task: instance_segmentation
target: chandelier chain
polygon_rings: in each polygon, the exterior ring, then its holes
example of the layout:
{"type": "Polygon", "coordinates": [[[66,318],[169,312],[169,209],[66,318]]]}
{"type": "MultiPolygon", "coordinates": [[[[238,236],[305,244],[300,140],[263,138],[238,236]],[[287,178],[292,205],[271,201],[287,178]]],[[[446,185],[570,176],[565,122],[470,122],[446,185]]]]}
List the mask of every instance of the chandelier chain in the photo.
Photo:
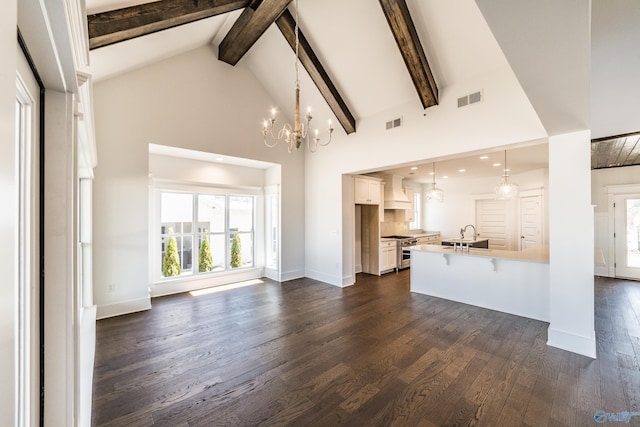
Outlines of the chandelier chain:
{"type": "Polygon", "coordinates": [[[294,64],[295,72],[295,109],[294,121],[293,125],[285,124],[275,137],[273,129],[276,119],[276,109],[272,108],[271,113],[271,117],[263,122],[263,127],[262,131],[265,145],[270,148],[274,147],[280,140],[284,140],[289,153],[299,148],[305,139],[310,152],[315,152],[318,146],[327,146],[331,141],[333,129],[330,119],[328,122],[328,129],[329,137],[326,142],[321,142],[316,128],[315,135],[312,139],[309,134],[312,117],[310,106],[304,118],[304,124],[301,119],[299,102],[300,94],[299,71],[299,42],[300,38],[299,33],[299,13],[298,0],[295,0],[295,25],[294,29],[295,39],[295,44],[294,48],[295,52],[294,64]],[[272,142],[267,141],[268,137],[272,142]]]}

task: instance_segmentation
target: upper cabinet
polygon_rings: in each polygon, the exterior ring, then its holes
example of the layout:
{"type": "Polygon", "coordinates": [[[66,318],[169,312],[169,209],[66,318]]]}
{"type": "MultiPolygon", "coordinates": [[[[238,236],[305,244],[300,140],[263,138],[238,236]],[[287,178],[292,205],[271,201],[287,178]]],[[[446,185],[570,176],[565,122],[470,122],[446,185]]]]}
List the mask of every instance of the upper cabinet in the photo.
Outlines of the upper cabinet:
{"type": "Polygon", "coordinates": [[[404,216],[404,221],[407,222],[412,222],[415,220],[414,215],[415,217],[414,195],[414,189],[412,188],[405,188],[404,190],[410,204],[409,208],[400,212],[403,212],[404,216]]]}
{"type": "Polygon", "coordinates": [[[381,202],[381,183],[379,179],[360,176],[356,176],[354,179],[355,183],[355,204],[379,205],[381,202]]]}

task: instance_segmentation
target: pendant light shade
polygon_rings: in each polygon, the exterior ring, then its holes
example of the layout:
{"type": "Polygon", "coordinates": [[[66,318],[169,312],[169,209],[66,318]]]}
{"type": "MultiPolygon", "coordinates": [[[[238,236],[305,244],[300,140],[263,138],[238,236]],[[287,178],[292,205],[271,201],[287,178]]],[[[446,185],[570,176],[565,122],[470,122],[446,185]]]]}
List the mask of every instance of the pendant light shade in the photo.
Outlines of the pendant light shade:
{"type": "Polygon", "coordinates": [[[444,194],[443,190],[437,187],[435,181],[435,163],[433,163],[432,170],[432,182],[428,190],[426,191],[425,196],[427,201],[442,202],[444,201],[444,194]]]}
{"type": "Polygon", "coordinates": [[[505,149],[504,160],[504,170],[503,174],[499,183],[495,188],[495,194],[496,200],[512,200],[518,197],[518,184],[515,183],[509,180],[507,162],[506,150],[505,149]]]}

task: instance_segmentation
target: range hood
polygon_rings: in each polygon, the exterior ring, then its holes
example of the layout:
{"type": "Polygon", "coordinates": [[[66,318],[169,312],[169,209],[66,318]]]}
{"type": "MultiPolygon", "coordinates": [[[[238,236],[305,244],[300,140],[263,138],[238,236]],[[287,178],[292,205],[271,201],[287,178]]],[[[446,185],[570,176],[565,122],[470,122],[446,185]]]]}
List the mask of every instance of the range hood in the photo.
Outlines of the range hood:
{"type": "Polygon", "coordinates": [[[403,210],[411,209],[411,203],[408,199],[402,187],[402,176],[394,175],[384,175],[383,178],[385,183],[384,190],[384,209],[405,209],[403,210]]]}

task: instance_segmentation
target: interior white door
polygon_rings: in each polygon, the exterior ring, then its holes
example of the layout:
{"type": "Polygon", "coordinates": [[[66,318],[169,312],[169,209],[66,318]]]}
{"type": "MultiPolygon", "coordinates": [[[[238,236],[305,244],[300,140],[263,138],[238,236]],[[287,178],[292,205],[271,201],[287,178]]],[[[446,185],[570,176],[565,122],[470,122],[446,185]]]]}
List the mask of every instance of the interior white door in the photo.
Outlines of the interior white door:
{"type": "Polygon", "coordinates": [[[537,195],[535,196],[529,196],[520,198],[520,249],[522,250],[543,244],[542,231],[542,200],[541,196],[537,195]]]}
{"type": "Polygon", "coordinates": [[[505,202],[491,199],[476,200],[476,224],[478,233],[481,237],[489,239],[489,247],[495,249],[508,249],[507,222],[507,207],[505,202]]]}
{"type": "Polygon", "coordinates": [[[640,194],[624,194],[615,196],[614,211],[614,217],[615,231],[614,235],[615,247],[615,273],[616,277],[640,280],[640,194]]]}

